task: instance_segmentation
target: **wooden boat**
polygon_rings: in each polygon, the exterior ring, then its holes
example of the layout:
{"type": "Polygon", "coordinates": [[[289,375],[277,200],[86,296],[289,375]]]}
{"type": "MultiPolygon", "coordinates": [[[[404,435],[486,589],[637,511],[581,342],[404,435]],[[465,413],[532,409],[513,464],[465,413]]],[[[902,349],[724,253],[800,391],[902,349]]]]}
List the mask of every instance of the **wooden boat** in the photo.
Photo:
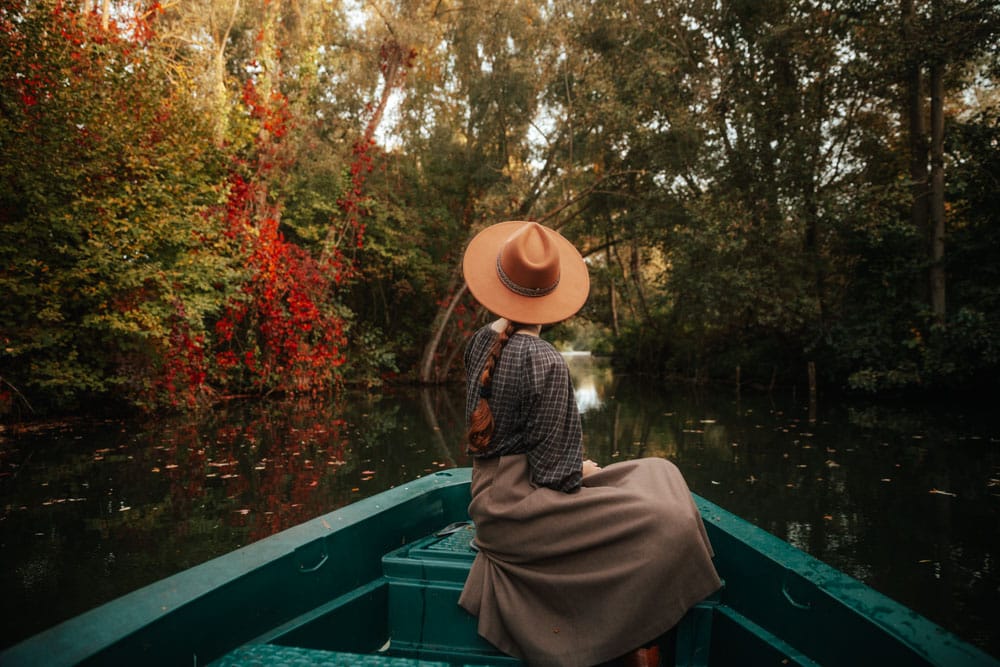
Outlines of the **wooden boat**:
{"type": "MultiPolygon", "coordinates": [[[[518,665],[517,661],[501,654],[476,635],[475,620],[455,604],[474,554],[471,542],[475,528],[467,522],[470,470],[458,469],[439,472],[340,509],[135,591],[30,638],[0,653],[0,665],[243,665],[373,665],[391,667],[414,665],[518,665]]],[[[995,659],[905,607],[707,501],[696,497],[716,553],[716,565],[726,585],[718,594],[693,608],[676,627],[676,654],[662,657],[666,665],[1000,665],[995,659]]]]}

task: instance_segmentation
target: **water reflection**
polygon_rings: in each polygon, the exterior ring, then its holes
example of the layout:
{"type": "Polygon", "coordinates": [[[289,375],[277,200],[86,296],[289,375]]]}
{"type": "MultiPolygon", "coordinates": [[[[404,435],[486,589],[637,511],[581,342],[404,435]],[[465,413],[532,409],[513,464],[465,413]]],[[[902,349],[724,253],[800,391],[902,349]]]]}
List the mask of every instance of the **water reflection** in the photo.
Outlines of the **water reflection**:
{"type": "Polygon", "coordinates": [[[567,363],[574,383],[576,404],[581,414],[602,406],[605,400],[604,390],[610,385],[611,373],[609,365],[595,360],[589,352],[564,352],[563,356],[567,363]]]}
{"type": "Polygon", "coordinates": [[[993,626],[996,605],[1000,600],[1000,575],[995,564],[1000,545],[1000,444],[994,420],[967,407],[953,414],[940,404],[930,411],[918,406],[826,405],[811,406],[784,396],[737,396],[735,391],[699,392],[616,377],[598,391],[607,400],[583,415],[587,456],[604,463],[643,456],[666,456],[681,468],[694,491],[857,578],[999,655],[1000,645],[993,626]]]}
{"type": "MultiPolygon", "coordinates": [[[[0,612],[8,620],[2,640],[5,645],[125,592],[342,505],[441,468],[469,465],[461,444],[463,399],[460,387],[352,395],[336,402],[233,403],[195,419],[158,419],[145,422],[78,424],[32,433],[0,434],[0,553],[0,612]]],[[[693,490],[871,585],[998,655],[1000,648],[992,624],[1000,583],[995,562],[1000,544],[1000,449],[993,421],[966,409],[950,414],[943,405],[927,410],[865,405],[817,405],[814,417],[805,403],[789,397],[736,395],[735,391],[698,392],[616,376],[603,360],[585,355],[567,355],[583,420],[587,455],[603,464],[643,456],[667,456],[681,467],[693,490]]]]}

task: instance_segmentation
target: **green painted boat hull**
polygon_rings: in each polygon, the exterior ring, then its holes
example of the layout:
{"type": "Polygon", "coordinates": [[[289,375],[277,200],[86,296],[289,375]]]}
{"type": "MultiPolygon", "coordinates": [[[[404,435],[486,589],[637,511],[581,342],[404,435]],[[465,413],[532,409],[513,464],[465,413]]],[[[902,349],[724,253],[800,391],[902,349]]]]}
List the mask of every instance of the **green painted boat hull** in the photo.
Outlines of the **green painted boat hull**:
{"type": "MultiPolygon", "coordinates": [[[[445,525],[467,520],[470,470],[442,471],[330,513],[133,592],[19,643],[0,654],[0,665],[196,665],[299,664],[404,666],[420,664],[515,665],[520,663],[496,651],[475,633],[475,620],[455,604],[474,554],[469,546],[472,526],[440,537],[434,534],[445,525]]],[[[707,501],[696,497],[714,548],[716,565],[726,584],[721,592],[692,609],[674,630],[676,655],[665,657],[665,664],[692,665],[1000,665],[999,661],[896,602],[707,501]]]]}

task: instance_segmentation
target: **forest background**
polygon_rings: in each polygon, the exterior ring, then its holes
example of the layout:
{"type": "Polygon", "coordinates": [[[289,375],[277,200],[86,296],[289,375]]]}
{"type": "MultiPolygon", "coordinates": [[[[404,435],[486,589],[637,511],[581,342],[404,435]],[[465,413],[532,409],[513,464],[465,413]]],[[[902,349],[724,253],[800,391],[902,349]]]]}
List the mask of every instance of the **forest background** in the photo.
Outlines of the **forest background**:
{"type": "Polygon", "coordinates": [[[660,0],[463,0],[140,0],[0,0],[0,417],[107,408],[196,408],[236,394],[324,394],[349,384],[446,381],[460,375],[463,340],[482,317],[461,281],[459,262],[467,240],[484,226],[505,219],[539,219],[574,241],[589,261],[593,291],[581,315],[550,333],[560,344],[612,354],[620,368],[702,382],[720,378],[765,386],[801,382],[811,367],[822,386],[883,394],[996,388],[1000,360],[1000,8],[989,0],[660,0]]]}

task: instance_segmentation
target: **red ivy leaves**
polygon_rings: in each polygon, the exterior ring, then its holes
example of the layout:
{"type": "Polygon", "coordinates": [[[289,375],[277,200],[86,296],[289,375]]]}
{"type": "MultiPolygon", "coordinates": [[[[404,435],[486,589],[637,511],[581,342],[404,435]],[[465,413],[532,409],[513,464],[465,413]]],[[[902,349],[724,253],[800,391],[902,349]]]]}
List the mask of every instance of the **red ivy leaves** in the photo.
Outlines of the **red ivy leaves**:
{"type": "Polygon", "coordinates": [[[153,384],[153,400],[158,403],[165,395],[172,406],[194,408],[199,404],[203,393],[207,390],[206,377],[205,337],[201,334],[193,334],[183,304],[178,301],[172,321],[168,344],[164,352],[163,365],[160,375],[153,384]]]}
{"type": "Polygon", "coordinates": [[[287,241],[280,230],[276,207],[269,203],[269,173],[288,166],[282,162],[281,140],[293,125],[286,97],[277,92],[262,94],[251,81],[243,88],[242,99],[252,117],[260,124],[254,154],[248,163],[237,163],[229,177],[226,206],[218,212],[223,225],[223,234],[241,246],[247,272],[239,291],[230,299],[213,328],[214,342],[205,345],[202,339],[188,340],[181,336],[172,337],[162,386],[172,397],[198,395],[197,385],[210,378],[225,393],[265,392],[274,391],[297,393],[314,392],[339,385],[346,346],[346,322],[331,302],[335,287],[343,278],[342,274],[324,267],[304,249],[287,241]]]}
{"type": "Polygon", "coordinates": [[[247,244],[249,277],[243,285],[241,298],[232,300],[215,326],[216,340],[215,363],[227,385],[249,383],[254,390],[312,391],[335,385],[339,379],[339,367],[346,361],[343,352],[346,345],[345,321],[325,303],[331,290],[330,280],[313,258],[299,247],[286,241],[275,219],[271,217],[255,222],[247,215],[251,209],[246,199],[255,197],[255,188],[234,175],[227,211],[231,234],[236,235],[247,244]]]}
{"type": "Polygon", "coordinates": [[[338,385],[347,340],[344,320],[330,303],[334,288],[343,278],[341,274],[324,267],[302,248],[287,241],[280,230],[278,219],[267,203],[267,173],[281,166],[279,143],[293,124],[287,100],[279,91],[262,93],[248,80],[241,98],[262,129],[257,138],[257,169],[252,182],[235,173],[230,178],[229,196],[225,211],[226,235],[241,242],[247,255],[248,276],[238,297],[232,300],[215,326],[216,344],[214,359],[221,381],[233,389],[275,390],[295,392],[311,392],[338,385]]]}
{"type": "Polygon", "coordinates": [[[292,120],[287,98],[279,91],[273,90],[268,94],[262,96],[252,80],[247,80],[242,91],[242,100],[249,110],[252,117],[260,121],[262,129],[268,133],[257,137],[258,148],[264,148],[272,143],[272,138],[283,138],[289,130],[292,120]]]}

